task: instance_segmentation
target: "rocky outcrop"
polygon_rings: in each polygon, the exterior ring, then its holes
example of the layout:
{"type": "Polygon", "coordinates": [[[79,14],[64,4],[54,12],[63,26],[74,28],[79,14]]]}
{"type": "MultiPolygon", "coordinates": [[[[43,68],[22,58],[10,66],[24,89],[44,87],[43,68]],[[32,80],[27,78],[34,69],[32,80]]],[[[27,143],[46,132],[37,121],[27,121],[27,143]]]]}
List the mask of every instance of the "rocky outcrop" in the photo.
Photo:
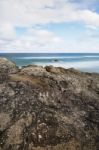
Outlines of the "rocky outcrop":
{"type": "Polygon", "coordinates": [[[0,58],[0,150],[98,150],[99,148],[99,74],[94,74],[81,72],[74,69],[66,69],[58,67],[48,66],[45,67],[33,65],[24,67],[22,69],[18,69],[14,63],[4,58],[0,58]]]}
{"type": "Polygon", "coordinates": [[[8,74],[15,73],[18,71],[18,67],[15,66],[17,65],[13,62],[12,62],[5,58],[0,58],[0,82],[2,82],[2,81],[7,79],[8,75],[8,74]]]}

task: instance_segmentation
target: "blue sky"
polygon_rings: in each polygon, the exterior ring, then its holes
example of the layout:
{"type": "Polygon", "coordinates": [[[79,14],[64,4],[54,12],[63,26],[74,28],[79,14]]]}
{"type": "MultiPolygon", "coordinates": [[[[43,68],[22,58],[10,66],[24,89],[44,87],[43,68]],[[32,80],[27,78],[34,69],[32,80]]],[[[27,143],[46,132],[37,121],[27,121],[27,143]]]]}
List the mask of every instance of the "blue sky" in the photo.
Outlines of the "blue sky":
{"type": "Polygon", "coordinates": [[[23,1],[17,0],[0,0],[0,52],[18,52],[16,53],[23,52],[61,52],[59,53],[66,52],[99,52],[99,1],[95,0],[35,0],[21,0],[23,1]]]}

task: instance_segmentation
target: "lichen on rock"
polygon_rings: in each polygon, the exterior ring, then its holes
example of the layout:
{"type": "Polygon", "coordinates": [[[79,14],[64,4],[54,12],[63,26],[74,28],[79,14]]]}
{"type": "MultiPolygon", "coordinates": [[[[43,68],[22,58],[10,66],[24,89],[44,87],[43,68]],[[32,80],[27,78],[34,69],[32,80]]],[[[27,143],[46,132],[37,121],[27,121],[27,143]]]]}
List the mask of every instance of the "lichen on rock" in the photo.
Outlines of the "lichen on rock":
{"type": "Polygon", "coordinates": [[[0,150],[98,150],[99,148],[99,74],[93,73],[87,73],[81,72],[72,68],[70,69],[66,69],[59,67],[47,66],[45,67],[32,65],[23,67],[20,70],[14,63],[9,60],[5,58],[0,58],[0,150]]]}

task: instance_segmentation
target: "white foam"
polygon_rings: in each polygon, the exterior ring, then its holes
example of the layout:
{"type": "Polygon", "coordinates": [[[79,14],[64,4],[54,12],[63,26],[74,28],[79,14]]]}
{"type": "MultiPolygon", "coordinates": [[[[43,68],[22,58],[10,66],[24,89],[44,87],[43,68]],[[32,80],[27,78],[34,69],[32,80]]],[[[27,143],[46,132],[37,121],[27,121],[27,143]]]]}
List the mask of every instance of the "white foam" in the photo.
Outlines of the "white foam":
{"type": "Polygon", "coordinates": [[[42,56],[38,57],[14,57],[17,59],[57,59],[64,58],[62,59],[67,58],[77,58],[75,57],[71,57],[65,56],[67,57],[63,56],[65,57],[61,56],[58,57],[58,56],[53,57],[55,56],[51,56],[47,57],[49,56],[45,57],[40,57],[42,56]]]}
{"type": "Polygon", "coordinates": [[[69,68],[84,69],[90,68],[89,69],[96,67],[99,67],[99,61],[85,61],[83,62],[69,62],[65,63],[67,62],[63,62],[59,63],[61,62],[49,63],[36,63],[36,64],[45,66],[48,65],[52,65],[56,67],[60,67],[69,68]]]}
{"type": "Polygon", "coordinates": [[[85,56],[83,57],[94,58],[99,58],[99,55],[95,56],[94,55],[92,56],[85,56]]]}
{"type": "Polygon", "coordinates": [[[26,59],[26,60],[33,59],[39,59],[37,60],[42,59],[43,61],[43,59],[47,60],[45,59],[75,59],[88,58],[99,58],[99,57],[98,53],[97,55],[92,54],[94,55],[82,55],[78,56],[80,55],[68,56],[70,55],[64,56],[66,55],[62,56],[32,56],[18,57],[13,57],[16,59],[23,59],[21,60],[26,59]]]}
{"type": "Polygon", "coordinates": [[[37,56],[39,57],[35,57],[31,56],[33,57],[13,57],[16,59],[71,59],[75,58],[75,59],[79,58],[90,57],[88,56],[54,56],[56,57],[52,56],[47,57],[49,56],[45,57],[39,56],[41,57],[37,56]]]}

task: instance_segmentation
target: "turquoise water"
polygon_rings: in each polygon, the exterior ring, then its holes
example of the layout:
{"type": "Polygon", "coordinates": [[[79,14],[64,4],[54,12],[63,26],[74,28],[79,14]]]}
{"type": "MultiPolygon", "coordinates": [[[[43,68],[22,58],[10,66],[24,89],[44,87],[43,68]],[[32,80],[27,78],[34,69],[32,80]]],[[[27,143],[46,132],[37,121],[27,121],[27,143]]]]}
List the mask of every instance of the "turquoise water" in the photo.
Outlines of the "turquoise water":
{"type": "Polygon", "coordinates": [[[22,54],[18,53],[17,54],[15,53],[2,53],[1,52],[0,57],[5,57],[13,61],[19,66],[23,66],[33,64],[46,66],[44,65],[48,65],[59,66],[66,68],[73,68],[78,69],[82,71],[91,72],[99,72],[99,53],[53,53],[55,54],[51,53],[21,53],[22,54]]]}

